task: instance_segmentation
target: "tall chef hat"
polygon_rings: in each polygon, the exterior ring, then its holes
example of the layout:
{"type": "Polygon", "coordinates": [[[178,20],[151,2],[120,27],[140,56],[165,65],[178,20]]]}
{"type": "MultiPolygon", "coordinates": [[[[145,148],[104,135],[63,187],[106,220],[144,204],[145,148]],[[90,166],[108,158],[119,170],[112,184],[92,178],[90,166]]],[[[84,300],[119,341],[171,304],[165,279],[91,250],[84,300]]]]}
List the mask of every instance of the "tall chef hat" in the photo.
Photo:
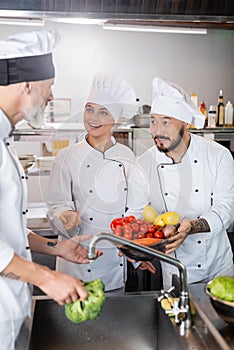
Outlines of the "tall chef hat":
{"type": "Polygon", "coordinates": [[[27,82],[45,80],[55,77],[55,71],[52,59],[52,52],[59,40],[59,36],[56,30],[38,30],[40,31],[26,32],[11,36],[4,40],[0,41],[0,85],[6,86],[7,85],[22,82],[27,82]]]}
{"type": "Polygon", "coordinates": [[[132,87],[120,76],[108,71],[100,71],[94,75],[90,91],[88,96],[87,101],[88,102],[99,104],[107,108],[114,118],[116,123],[120,117],[130,118],[133,117],[136,112],[137,108],[136,98],[135,93],[132,87]]]}
{"type": "Polygon", "coordinates": [[[192,125],[199,129],[203,128],[205,120],[204,116],[193,103],[189,95],[180,87],[173,83],[165,81],[157,77],[154,78],[152,83],[153,87],[152,105],[151,109],[150,114],[160,114],[169,116],[175,118],[184,122],[192,125]]]}

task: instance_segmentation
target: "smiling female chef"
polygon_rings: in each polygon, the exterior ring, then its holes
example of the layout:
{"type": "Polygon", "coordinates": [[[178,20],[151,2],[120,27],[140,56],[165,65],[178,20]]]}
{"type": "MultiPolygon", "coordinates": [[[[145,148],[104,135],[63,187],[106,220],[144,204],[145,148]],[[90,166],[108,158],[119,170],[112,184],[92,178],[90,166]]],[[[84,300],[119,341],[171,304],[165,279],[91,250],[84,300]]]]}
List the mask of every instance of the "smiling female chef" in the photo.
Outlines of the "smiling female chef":
{"type": "MultiPolygon", "coordinates": [[[[152,206],[160,213],[167,211],[177,211],[181,218],[181,224],[177,234],[169,238],[167,246],[167,254],[173,253],[180,261],[186,265],[189,283],[206,282],[219,274],[233,274],[233,266],[231,246],[227,236],[226,230],[233,220],[234,196],[234,167],[232,155],[225,147],[212,140],[189,133],[189,128],[191,124],[200,129],[204,124],[204,117],[192,103],[189,95],[179,86],[156,77],[153,81],[153,101],[151,109],[151,118],[150,129],[155,145],[150,148],[138,158],[136,167],[131,173],[129,182],[133,190],[128,203],[129,213],[136,215],[141,213],[145,205],[151,202],[152,206]]],[[[162,263],[164,288],[171,287],[171,274],[178,274],[178,270],[169,264],[162,263]]]]}
{"type": "MultiPolygon", "coordinates": [[[[68,237],[74,234],[95,234],[102,232],[110,231],[110,223],[114,218],[124,216],[125,212],[128,193],[128,185],[127,181],[129,170],[134,160],[134,155],[130,148],[116,142],[115,138],[111,134],[111,130],[114,124],[120,117],[130,118],[136,113],[136,99],[134,91],[123,78],[110,72],[102,71],[94,76],[90,92],[84,110],[84,125],[87,132],[85,139],[60,151],[56,158],[50,178],[48,201],[48,216],[54,229],[63,237],[68,237]]],[[[123,288],[126,278],[124,259],[118,255],[118,250],[109,242],[103,241],[99,243],[104,255],[91,264],[84,267],[69,263],[62,259],[58,259],[58,269],[62,271],[68,271],[85,281],[89,281],[96,278],[101,278],[105,285],[105,291],[109,291],[123,288]]]]}

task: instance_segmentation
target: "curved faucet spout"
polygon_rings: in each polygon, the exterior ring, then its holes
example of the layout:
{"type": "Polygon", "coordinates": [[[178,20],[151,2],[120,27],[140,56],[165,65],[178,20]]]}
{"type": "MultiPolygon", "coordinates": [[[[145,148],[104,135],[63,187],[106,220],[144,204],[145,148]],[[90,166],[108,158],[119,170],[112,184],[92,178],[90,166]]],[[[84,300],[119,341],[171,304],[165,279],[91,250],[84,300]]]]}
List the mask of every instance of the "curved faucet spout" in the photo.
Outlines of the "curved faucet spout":
{"type": "Polygon", "coordinates": [[[96,254],[96,249],[95,249],[97,242],[103,240],[107,240],[111,242],[116,246],[122,246],[129,247],[153,257],[158,258],[158,259],[175,266],[179,269],[180,283],[181,287],[180,296],[180,307],[187,310],[187,320],[190,320],[189,313],[190,315],[189,309],[190,310],[188,293],[187,274],[185,266],[178,260],[161,252],[146,246],[140,245],[124,238],[117,236],[113,234],[103,232],[93,236],[89,243],[88,252],[88,258],[91,260],[96,259],[97,255],[96,254]]]}

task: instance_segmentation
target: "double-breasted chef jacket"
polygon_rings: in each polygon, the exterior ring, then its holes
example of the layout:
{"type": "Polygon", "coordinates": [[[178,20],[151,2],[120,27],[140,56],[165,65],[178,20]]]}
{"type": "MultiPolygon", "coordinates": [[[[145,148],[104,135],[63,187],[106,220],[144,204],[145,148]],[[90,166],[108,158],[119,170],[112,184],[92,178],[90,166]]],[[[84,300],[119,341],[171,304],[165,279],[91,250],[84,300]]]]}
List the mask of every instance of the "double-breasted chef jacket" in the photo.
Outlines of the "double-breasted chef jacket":
{"type": "MultiPolygon", "coordinates": [[[[138,158],[135,170],[131,173],[129,186],[131,190],[128,205],[130,214],[134,214],[139,217],[145,205],[149,203],[160,213],[168,211],[177,211],[181,218],[187,218],[192,221],[201,217],[207,220],[211,230],[210,232],[190,234],[175,252],[175,256],[186,266],[188,275],[188,282],[191,283],[208,280],[218,274],[224,272],[232,267],[232,251],[226,230],[233,220],[234,198],[234,168],[233,159],[229,150],[212,140],[191,134],[190,144],[180,163],[174,164],[170,158],[153,146],[138,158]]],[[[171,265],[162,262],[163,276],[176,273],[179,271],[171,265]]]]}
{"type": "MultiPolygon", "coordinates": [[[[103,153],[90,146],[85,137],[81,142],[72,145],[60,151],[57,156],[51,172],[49,187],[48,204],[48,217],[54,230],[62,237],[68,237],[69,233],[65,229],[59,217],[66,210],[74,210],[79,213],[81,220],[81,224],[77,234],[96,234],[100,232],[111,232],[110,227],[111,221],[115,218],[124,216],[126,207],[128,192],[128,175],[135,158],[131,149],[119,143],[112,136],[112,143],[114,144],[103,153]]],[[[126,266],[124,257],[118,257],[118,250],[109,241],[100,241],[96,247],[102,250],[104,254],[92,263],[83,265],[79,265],[65,261],[59,257],[57,266],[59,270],[72,274],[80,278],[84,281],[89,281],[97,278],[101,278],[105,285],[105,291],[123,288],[126,278],[126,266]]]]}
{"type": "MultiPolygon", "coordinates": [[[[0,271],[3,271],[8,265],[14,256],[14,252],[26,259],[31,260],[31,255],[27,237],[28,231],[26,228],[26,212],[27,214],[26,199],[27,195],[26,190],[26,177],[23,169],[14,150],[12,142],[12,137],[10,137],[12,127],[8,119],[0,109],[0,271]]],[[[31,295],[29,286],[24,282],[0,276],[0,321],[20,320],[30,314],[31,306],[31,295]]]]}

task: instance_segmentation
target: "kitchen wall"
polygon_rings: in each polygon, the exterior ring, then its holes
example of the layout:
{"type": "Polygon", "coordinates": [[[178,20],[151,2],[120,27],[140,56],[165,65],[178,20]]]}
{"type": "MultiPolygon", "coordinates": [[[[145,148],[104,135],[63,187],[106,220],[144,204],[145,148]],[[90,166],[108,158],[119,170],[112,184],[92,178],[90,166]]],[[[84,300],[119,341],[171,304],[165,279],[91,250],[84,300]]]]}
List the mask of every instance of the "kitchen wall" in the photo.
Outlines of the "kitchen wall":
{"type": "MultiPolygon", "coordinates": [[[[204,99],[207,105],[216,104],[220,89],[222,88],[225,102],[230,99],[234,104],[234,31],[228,30],[208,30],[208,35],[170,34],[126,32],[105,31],[99,26],[76,25],[47,22],[46,27],[59,29],[61,41],[55,51],[54,58],[57,74],[54,90],[55,97],[66,97],[72,99],[72,115],[81,110],[87,96],[92,77],[96,71],[105,69],[114,71],[125,77],[134,87],[141,103],[151,104],[151,82],[155,75],[170,80],[184,87],[188,93],[197,92],[199,102],[204,99]]],[[[34,27],[12,26],[0,25],[0,39],[17,32],[38,29],[34,27]]]]}

